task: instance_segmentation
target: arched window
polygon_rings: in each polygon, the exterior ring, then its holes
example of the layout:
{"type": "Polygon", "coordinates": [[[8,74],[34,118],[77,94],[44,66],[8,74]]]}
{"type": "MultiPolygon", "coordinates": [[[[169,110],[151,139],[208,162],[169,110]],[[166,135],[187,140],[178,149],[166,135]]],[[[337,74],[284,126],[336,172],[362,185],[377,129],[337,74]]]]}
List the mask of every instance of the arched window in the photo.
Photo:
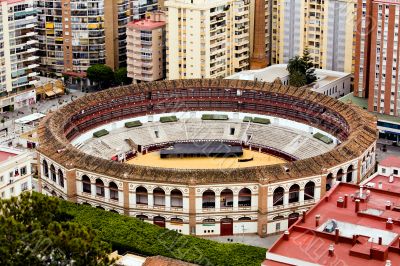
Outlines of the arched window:
{"type": "Polygon", "coordinates": [[[140,204],[147,205],[148,203],[148,192],[146,188],[142,186],[140,186],[136,188],[136,204],[140,204]]]}
{"type": "Polygon", "coordinates": [[[233,194],[232,190],[228,189],[225,189],[221,191],[220,198],[220,207],[224,208],[225,207],[233,207],[233,194]]]}
{"type": "Polygon", "coordinates": [[[118,200],[119,199],[118,195],[119,197],[118,189],[117,185],[113,182],[110,182],[109,186],[110,194],[110,199],[114,200],[118,200]]]}
{"type": "Polygon", "coordinates": [[[56,182],[56,171],[54,166],[53,163],[50,167],[51,177],[53,182],[56,182]]]}
{"type": "Polygon", "coordinates": [[[207,225],[214,224],[216,223],[215,219],[204,219],[202,222],[202,223],[207,225]]]}
{"type": "Polygon", "coordinates": [[[144,215],[136,215],[136,219],[137,218],[140,220],[145,221],[143,220],[148,220],[148,216],[144,215]]]}
{"type": "Polygon", "coordinates": [[[310,181],[305,185],[304,194],[304,200],[309,200],[314,199],[315,189],[315,183],[311,181],[310,181]]]}
{"type": "Polygon", "coordinates": [[[241,217],[237,220],[242,221],[251,221],[251,218],[249,217],[241,217]]]}
{"type": "Polygon", "coordinates": [[[351,183],[353,180],[353,165],[351,165],[347,168],[346,181],[347,183],[351,183]]]}
{"type": "Polygon", "coordinates": [[[64,182],[63,171],[62,173],[61,169],[58,170],[59,181],[59,185],[62,187],[64,187],[64,182]]]}
{"type": "Polygon", "coordinates": [[[115,213],[119,214],[118,213],[118,211],[111,209],[110,212],[115,213]]]}
{"type": "Polygon", "coordinates": [[[239,197],[238,201],[239,207],[251,206],[251,190],[247,188],[244,188],[239,191],[239,197]]]}
{"type": "Polygon", "coordinates": [[[326,178],[326,191],[329,191],[331,189],[333,181],[333,174],[331,173],[329,173],[326,178]]]}
{"type": "Polygon", "coordinates": [[[178,208],[182,208],[183,206],[183,196],[181,191],[177,189],[173,189],[171,192],[171,207],[178,208]]]}
{"type": "Polygon", "coordinates": [[[100,179],[96,179],[96,195],[102,197],[106,196],[105,195],[104,184],[102,180],[100,179]]]}
{"type": "Polygon", "coordinates": [[[205,190],[207,191],[203,192],[202,199],[202,207],[205,208],[215,208],[215,193],[211,190],[205,190]]]}
{"type": "Polygon", "coordinates": [[[82,188],[83,192],[87,193],[91,193],[91,182],[88,176],[87,175],[83,175],[82,178],[82,188]]]}
{"type": "Polygon", "coordinates": [[[284,189],[281,187],[279,187],[275,189],[273,193],[273,206],[276,206],[283,205],[284,199],[284,189]]]}
{"type": "Polygon", "coordinates": [[[273,221],[278,221],[283,220],[286,218],[284,216],[280,215],[276,216],[273,218],[273,221]]]}
{"type": "Polygon", "coordinates": [[[106,210],[101,206],[96,206],[97,209],[106,210]]]}
{"type": "Polygon", "coordinates": [[[49,177],[49,171],[48,164],[46,160],[43,160],[43,170],[44,176],[49,177]]]}
{"type": "Polygon", "coordinates": [[[288,220],[288,228],[292,227],[290,226],[292,225],[297,221],[299,217],[299,213],[291,213],[290,215],[289,213],[288,220]]]}
{"type": "Polygon", "coordinates": [[[300,187],[298,184],[295,184],[291,186],[289,190],[289,203],[294,203],[299,201],[299,197],[300,187]]]}
{"type": "Polygon", "coordinates": [[[171,218],[170,222],[174,224],[183,224],[183,219],[177,218],[171,218]]]}
{"type": "Polygon", "coordinates": [[[336,180],[339,182],[343,181],[342,180],[342,178],[344,174],[342,169],[339,169],[336,176],[336,180]]]}
{"type": "Polygon", "coordinates": [[[165,194],[164,190],[158,187],[153,190],[153,200],[154,206],[165,206],[165,194]]]}

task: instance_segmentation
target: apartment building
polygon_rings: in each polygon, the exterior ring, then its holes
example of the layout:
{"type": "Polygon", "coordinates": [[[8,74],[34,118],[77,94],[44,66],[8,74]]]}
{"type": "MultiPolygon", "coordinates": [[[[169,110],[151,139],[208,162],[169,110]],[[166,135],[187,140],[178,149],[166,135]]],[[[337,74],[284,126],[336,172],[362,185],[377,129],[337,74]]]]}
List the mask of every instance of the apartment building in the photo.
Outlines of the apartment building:
{"type": "Polygon", "coordinates": [[[36,153],[32,151],[25,150],[19,150],[12,148],[8,148],[0,147],[0,199],[5,199],[9,198],[13,196],[17,196],[21,193],[25,191],[36,191],[38,187],[37,180],[33,176],[36,171],[36,153]]]}
{"type": "Polygon", "coordinates": [[[0,112],[16,109],[35,103],[36,102],[34,85],[36,81],[34,77],[38,75],[35,71],[38,57],[34,55],[37,50],[34,29],[36,22],[36,11],[33,7],[33,0],[0,0],[0,112]]]}
{"type": "Polygon", "coordinates": [[[127,60],[128,64],[127,66],[128,76],[132,78],[134,82],[153,81],[159,80],[165,78],[165,14],[159,11],[150,13],[149,18],[144,19],[134,22],[130,22],[127,27],[127,60]]]}
{"type": "Polygon", "coordinates": [[[271,55],[273,64],[283,63],[287,63],[289,59],[297,55],[301,55],[306,47],[309,51],[311,57],[316,68],[353,73],[354,63],[353,53],[354,49],[354,35],[356,12],[356,0],[311,0],[307,1],[299,0],[274,0],[272,8],[272,32],[271,55]]]}
{"type": "Polygon", "coordinates": [[[167,38],[166,42],[167,46],[167,79],[202,78],[221,78],[249,68],[250,46],[250,0],[225,0],[221,1],[201,0],[169,0],[164,3],[167,10],[167,38]]]}
{"type": "Polygon", "coordinates": [[[138,20],[143,19],[146,17],[146,13],[155,11],[159,9],[162,9],[163,7],[164,0],[129,0],[132,12],[133,18],[134,21],[138,20]]]}
{"type": "Polygon", "coordinates": [[[368,97],[368,110],[371,111],[385,114],[398,116],[400,113],[400,107],[399,74],[400,76],[399,65],[400,58],[399,51],[399,25],[400,3],[393,0],[389,1],[375,0],[371,1],[363,0],[359,0],[358,3],[360,7],[358,11],[358,18],[355,57],[356,55],[356,63],[354,83],[354,95],[361,97],[368,97]]]}
{"type": "Polygon", "coordinates": [[[52,73],[60,77],[64,73],[82,73],[86,71],[89,66],[96,64],[106,64],[115,69],[126,64],[126,26],[128,22],[132,20],[131,0],[113,0],[109,1],[99,0],[88,1],[72,0],[44,0],[42,1],[37,1],[38,17],[38,26],[37,28],[41,61],[41,70],[45,73],[52,73]]]}

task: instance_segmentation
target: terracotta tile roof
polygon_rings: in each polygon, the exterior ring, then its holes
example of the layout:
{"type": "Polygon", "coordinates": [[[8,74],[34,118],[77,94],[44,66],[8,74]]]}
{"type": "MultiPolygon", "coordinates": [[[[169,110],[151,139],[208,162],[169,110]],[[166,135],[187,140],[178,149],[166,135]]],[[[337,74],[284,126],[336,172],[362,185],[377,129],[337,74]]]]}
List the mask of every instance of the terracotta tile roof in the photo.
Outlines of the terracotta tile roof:
{"type": "Polygon", "coordinates": [[[381,166],[390,167],[395,167],[400,168],[400,157],[392,156],[390,156],[384,159],[379,163],[381,166]]]}

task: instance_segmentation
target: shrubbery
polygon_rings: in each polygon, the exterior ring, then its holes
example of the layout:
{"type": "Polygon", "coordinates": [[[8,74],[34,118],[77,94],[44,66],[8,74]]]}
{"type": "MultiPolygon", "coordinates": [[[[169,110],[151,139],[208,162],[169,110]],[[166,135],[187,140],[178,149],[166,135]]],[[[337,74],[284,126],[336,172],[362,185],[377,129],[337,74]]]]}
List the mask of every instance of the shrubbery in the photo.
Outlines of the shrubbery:
{"type": "Polygon", "coordinates": [[[61,210],[68,216],[73,217],[72,221],[90,228],[97,229],[97,233],[102,240],[110,242],[114,250],[121,252],[130,251],[145,255],[160,255],[198,264],[203,265],[227,265],[231,266],[238,265],[260,265],[264,258],[266,250],[262,248],[237,244],[230,244],[220,243],[195,237],[182,235],[178,233],[143,222],[137,219],[105,211],[88,206],[76,205],[72,203],[63,201],[61,204],[61,210]]]}
{"type": "Polygon", "coordinates": [[[125,123],[125,127],[128,128],[130,128],[142,126],[142,123],[138,120],[134,120],[136,121],[130,121],[125,123]]]}
{"type": "Polygon", "coordinates": [[[178,118],[175,116],[167,116],[163,117],[160,117],[160,121],[161,123],[176,122],[178,121],[178,118]]]}
{"type": "Polygon", "coordinates": [[[318,132],[319,133],[316,133],[312,136],[315,138],[327,144],[329,144],[333,143],[333,140],[327,136],[322,134],[318,132]]]}

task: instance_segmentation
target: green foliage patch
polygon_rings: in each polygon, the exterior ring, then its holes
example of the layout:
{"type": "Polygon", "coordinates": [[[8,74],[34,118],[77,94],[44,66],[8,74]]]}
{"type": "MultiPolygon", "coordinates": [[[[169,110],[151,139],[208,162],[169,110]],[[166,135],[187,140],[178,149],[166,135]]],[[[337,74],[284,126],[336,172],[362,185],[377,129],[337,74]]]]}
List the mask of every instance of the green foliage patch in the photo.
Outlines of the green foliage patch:
{"type": "Polygon", "coordinates": [[[68,216],[73,217],[72,221],[87,227],[95,229],[102,240],[110,242],[114,250],[121,252],[130,251],[145,255],[160,255],[202,265],[222,265],[237,266],[241,265],[252,266],[250,265],[258,266],[264,260],[266,249],[258,247],[249,246],[241,244],[221,243],[216,242],[191,236],[182,235],[176,232],[147,223],[135,218],[125,216],[110,212],[105,211],[88,206],[78,205],[68,202],[62,201],[60,206],[62,211],[68,216]]]}

